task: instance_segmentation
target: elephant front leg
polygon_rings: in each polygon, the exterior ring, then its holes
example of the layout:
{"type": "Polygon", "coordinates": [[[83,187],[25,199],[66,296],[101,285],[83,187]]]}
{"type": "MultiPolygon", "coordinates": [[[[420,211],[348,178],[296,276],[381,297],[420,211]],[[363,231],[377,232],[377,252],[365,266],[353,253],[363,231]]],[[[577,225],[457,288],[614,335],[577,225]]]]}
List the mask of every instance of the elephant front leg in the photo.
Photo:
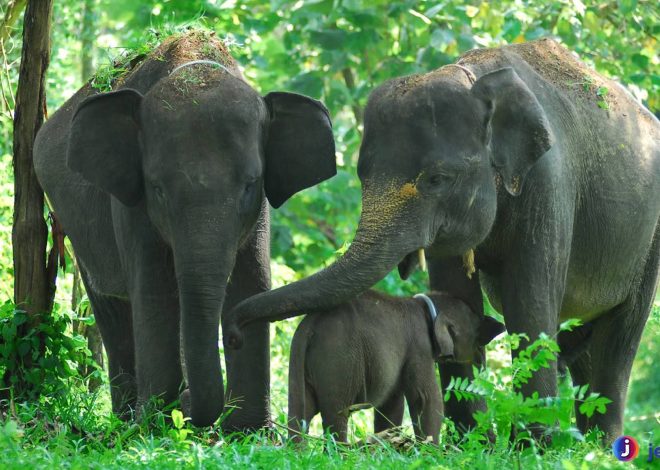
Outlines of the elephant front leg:
{"type": "MultiPolygon", "coordinates": [[[[564,291],[566,264],[564,259],[555,250],[551,254],[543,253],[542,248],[535,248],[536,253],[527,253],[523,250],[506,262],[501,278],[501,297],[504,319],[509,334],[524,334],[529,338],[521,340],[519,348],[511,353],[514,359],[527,347],[544,333],[551,337],[557,333],[559,314],[564,291]]],[[[526,398],[537,392],[540,398],[557,396],[557,361],[552,361],[547,368],[542,368],[535,372],[528,381],[519,385],[519,389],[526,398]]],[[[530,430],[536,438],[541,438],[545,433],[545,426],[538,423],[530,423],[530,430]]]]}
{"type": "MultiPolygon", "coordinates": [[[[231,412],[222,425],[224,431],[251,431],[268,426],[270,422],[269,398],[270,394],[270,337],[269,322],[254,322],[243,329],[245,341],[241,350],[224,350],[227,372],[227,406],[232,407],[231,412]]],[[[270,270],[270,240],[268,207],[265,201],[261,214],[252,234],[237,254],[236,261],[229,283],[223,313],[229,312],[235,305],[247,298],[270,289],[271,285],[270,270]]]]}
{"type": "Polygon", "coordinates": [[[142,227],[144,230],[126,230],[118,232],[118,240],[122,265],[126,274],[127,284],[132,310],[132,321],[134,334],[136,379],[137,383],[137,406],[138,416],[145,417],[145,407],[155,398],[168,404],[176,400],[183,383],[180,350],[180,323],[178,289],[174,271],[174,264],[171,251],[151,226],[144,223],[139,212],[136,210],[131,212],[123,211],[121,221],[128,227],[142,227]]]}
{"type": "Polygon", "coordinates": [[[416,438],[421,441],[426,441],[430,436],[434,444],[439,444],[439,433],[444,415],[442,399],[435,375],[434,364],[420,364],[407,371],[405,382],[405,397],[408,404],[410,415],[416,438]]]}
{"type": "Polygon", "coordinates": [[[161,270],[157,276],[152,272],[141,272],[134,277],[131,299],[133,307],[133,324],[135,332],[135,348],[138,396],[138,412],[143,413],[145,407],[153,397],[163,400],[163,404],[166,405],[176,400],[183,382],[180,351],[180,326],[179,303],[176,282],[173,275],[173,268],[161,270]]]}
{"type": "MultiPolygon", "coordinates": [[[[434,259],[429,262],[429,269],[430,285],[432,290],[446,292],[453,296],[462,300],[468,304],[473,311],[479,315],[483,315],[483,301],[479,279],[479,273],[474,273],[471,278],[468,278],[461,256],[439,260],[434,259]]],[[[445,404],[445,415],[453,421],[459,431],[463,432],[475,426],[474,413],[486,409],[486,404],[484,399],[458,401],[453,394],[445,404]]],[[[481,347],[481,354],[477,354],[475,364],[443,364],[440,368],[441,382],[444,391],[452,378],[473,379],[473,365],[479,368],[485,365],[485,353],[481,347]]]]}

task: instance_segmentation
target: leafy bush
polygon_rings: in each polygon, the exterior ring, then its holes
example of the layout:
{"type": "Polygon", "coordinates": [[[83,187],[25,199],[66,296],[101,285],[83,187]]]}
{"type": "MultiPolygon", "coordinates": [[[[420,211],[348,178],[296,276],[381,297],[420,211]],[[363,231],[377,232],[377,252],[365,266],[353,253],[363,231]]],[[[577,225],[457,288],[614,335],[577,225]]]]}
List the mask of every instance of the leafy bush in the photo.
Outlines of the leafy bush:
{"type": "Polygon", "coordinates": [[[54,397],[68,394],[76,380],[81,381],[78,369],[78,364],[96,365],[90,358],[91,354],[83,337],[69,334],[73,318],[71,314],[61,310],[57,303],[52,312],[29,317],[25,312],[15,307],[13,303],[8,301],[0,307],[0,379],[15,400],[49,400],[54,397]],[[26,391],[17,387],[21,383],[30,384],[26,391]]]}
{"type": "MultiPolygon", "coordinates": [[[[580,403],[579,412],[591,417],[595,412],[604,413],[611,400],[596,393],[587,394],[588,386],[571,386],[568,376],[561,382],[558,397],[540,397],[536,392],[531,396],[525,398],[519,389],[540,369],[549,368],[559,355],[560,349],[555,339],[544,334],[521,350],[521,342],[530,340],[525,334],[507,334],[501,339],[496,340],[491,347],[518,352],[509,365],[504,365],[494,370],[474,369],[474,380],[452,378],[446,389],[445,401],[453,394],[458,401],[467,400],[485,399],[488,407],[486,411],[480,411],[475,414],[477,425],[475,429],[466,435],[467,447],[483,446],[489,439],[490,432],[496,437],[498,446],[508,446],[511,441],[515,443],[523,441],[534,444],[529,427],[538,424],[545,425],[552,436],[553,445],[568,445],[575,439],[584,440],[573,421],[574,402],[580,403]]],[[[560,331],[567,331],[579,325],[580,321],[570,320],[561,325],[560,331]]]]}

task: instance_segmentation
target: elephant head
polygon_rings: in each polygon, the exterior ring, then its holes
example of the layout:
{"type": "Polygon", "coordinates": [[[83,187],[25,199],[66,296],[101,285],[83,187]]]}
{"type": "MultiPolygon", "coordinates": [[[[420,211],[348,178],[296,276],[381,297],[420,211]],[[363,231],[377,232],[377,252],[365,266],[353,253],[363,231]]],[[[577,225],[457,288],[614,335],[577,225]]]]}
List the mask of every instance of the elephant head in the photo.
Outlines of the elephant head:
{"type": "Polygon", "coordinates": [[[241,346],[240,326],[257,319],[277,320],[334,305],[363,291],[377,282],[408,255],[420,249],[428,249],[437,257],[460,255],[476,246],[488,236],[494,223],[500,184],[514,198],[524,189],[525,178],[535,163],[551,146],[551,134],[545,113],[532,92],[513,69],[505,68],[483,75],[472,84],[462,67],[443,67],[428,74],[400,78],[383,84],[371,94],[365,112],[364,136],[359,155],[358,174],[362,184],[362,212],[354,240],[344,255],[329,267],[303,280],[251,298],[239,304],[225,321],[230,334],[226,339],[227,345],[241,346]]]}
{"type": "MultiPolygon", "coordinates": [[[[218,331],[226,287],[235,262],[236,252],[258,219],[264,193],[272,206],[278,207],[296,192],[333,176],[336,171],[331,122],[326,108],[318,101],[293,93],[274,92],[262,97],[241,79],[224,69],[196,65],[176,71],[159,81],[144,95],[130,88],[93,96],[81,103],[73,118],[67,156],[67,166],[114,197],[113,211],[142,211],[143,217],[171,249],[179,292],[184,359],[187,364],[191,419],[195,425],[208,425],[215,421],[223,408],[223,389],[218,347],[218,331]]],[[[159,276],[146,266],[145,275],[159,276]]],[[[135,225],[127,229],[137,231],[145,229],[135,225]]]]}
{"type": "Polygon", "coordinates": [[[464,302],[445,293],[439,292],[431,292],[427,296],[432,302],[437,313],[433,326],[433,333],[436,346],[437,361],[442,365],[453,363],[474,365],[479,363],[484,347],[505,330],[504,324],[489,316],[474,311],[464,302]]]}

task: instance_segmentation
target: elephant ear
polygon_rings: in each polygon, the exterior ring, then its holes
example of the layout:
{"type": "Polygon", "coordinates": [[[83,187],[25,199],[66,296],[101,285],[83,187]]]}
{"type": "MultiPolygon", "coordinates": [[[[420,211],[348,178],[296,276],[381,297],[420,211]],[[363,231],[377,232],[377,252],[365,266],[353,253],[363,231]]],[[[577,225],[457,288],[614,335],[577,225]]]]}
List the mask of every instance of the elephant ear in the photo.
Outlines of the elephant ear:
{"type": "Polygon", "coordinates": [[[489,113],[487,136],[492,158],[493,165],[502,177],[505,188],[509,194],[516,196],[520,194],[526,175],[534,164],[552,146],[552,138],[549,124],[544,111],[535,96],[512,68],[504,68],[485,75],[478,79],[471,89],[474,96],[486,103],[489,113]]]}
{"type": "Polygon", "coordinates": [[[436,345],[434,353],[436,354],[436,360],[448,358],[454,358],[454,340],[449,330],[447,322],[441,316],[435,317],[433,328],[434,337],[436,345]]]}
{"type": "Polygon", "coordinates": [[[330,178],[336,174],[335,148],[331,122],[328,111],[321,102],[298,94],[282,92],[272,92],[264,97],[269,111],[270,121],[266,151],[265,193],[270,203],[274,208],[278,208],[290,197],[297,192],[330,178]]]}
{"type": "Polygon", "coordinates": [[[133,89],[124,89],[119,91],[95,95],[84,100],[78,107],[72,119],[67,151],[67,166],[74,171],[79,173],[87,180],[115,197],[127,206],[134,206],[141,200],[143,192],[143,182],[138,135],[137,113],[143,96],[133,89]]]}

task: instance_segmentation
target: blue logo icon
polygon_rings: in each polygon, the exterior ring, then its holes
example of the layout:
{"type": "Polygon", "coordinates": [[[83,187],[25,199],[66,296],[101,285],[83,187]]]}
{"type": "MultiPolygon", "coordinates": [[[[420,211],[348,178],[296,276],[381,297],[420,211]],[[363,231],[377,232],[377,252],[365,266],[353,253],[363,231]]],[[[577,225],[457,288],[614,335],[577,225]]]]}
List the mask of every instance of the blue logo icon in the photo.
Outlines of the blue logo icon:
{"type": "Polygon", "coordinates": [[[633,437],[624,435],[620,437],[615,440],[612,446],[614,456],[619,460],[627,462],[632,460],[638,456],[639,452],[639,446],[637,442],[633,437]]]}

